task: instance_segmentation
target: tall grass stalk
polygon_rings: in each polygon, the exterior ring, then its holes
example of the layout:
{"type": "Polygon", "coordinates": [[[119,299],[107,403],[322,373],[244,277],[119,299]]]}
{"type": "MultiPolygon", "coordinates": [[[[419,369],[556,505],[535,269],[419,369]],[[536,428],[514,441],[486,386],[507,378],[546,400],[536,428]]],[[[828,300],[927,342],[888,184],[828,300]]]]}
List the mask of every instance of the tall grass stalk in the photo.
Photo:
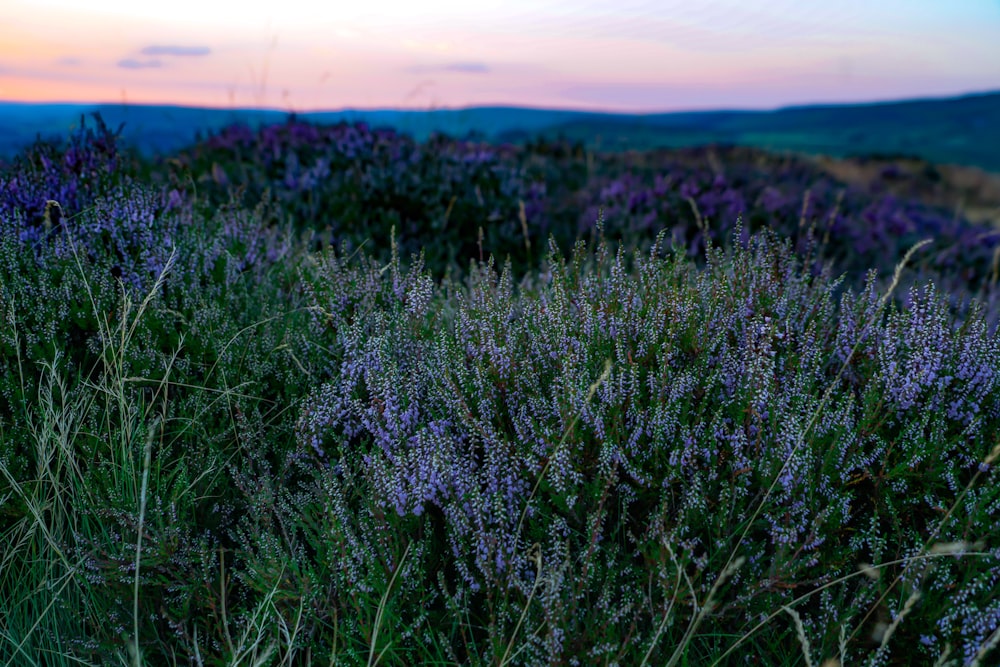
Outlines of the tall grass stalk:
{"type": "Polygon", "coordinates": [[[389,647],[389,644],[381,650],[377,656],[375,654],[379,632],[383,620],[383,616],[387,605],[389,595],[396,580],[403,567],[410,549],[411,545],[408,544],[400,561],[395,569],[381,598],[376,613],[369,650],[368,663],[368,667],[376,667],[382,657],[389,647]]]}

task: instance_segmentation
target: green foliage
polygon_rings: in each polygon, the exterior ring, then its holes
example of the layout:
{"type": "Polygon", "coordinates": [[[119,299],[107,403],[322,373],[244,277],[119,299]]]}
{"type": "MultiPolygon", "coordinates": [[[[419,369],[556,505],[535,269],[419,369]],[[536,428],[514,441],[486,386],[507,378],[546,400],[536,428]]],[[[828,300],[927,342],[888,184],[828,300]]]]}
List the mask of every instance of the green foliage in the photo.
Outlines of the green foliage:
{"type": "Polygon", "coordinates": [[[388,246],[371,255],[351,245],[319,249],[291,223],[301,204],[264,191],[250,194],[251,211],[232,190],[227,203],[194,200],[121,178],[72,215],[57,235],[39,237],[14,213],[0,223],[0,532],[0,660],[14,664],[436,664],[735,664],[747,656],[773,665],[812,661],[920,664],[952,651],[983,664],[1000,634],[997,459],[1000,454],[1000,340],[975,307],[960,321],[932,282],[919,283],[898,303],[888,297],[907,278],[900,269],[884,293],[874,275],[852,290],[770,230],[744,236],[738,222],[724,250],[711,242],[696,263],[687,244],[622,239],[643,252],[614,252],[599,225],[596,246],[579,241],[567,259],[553,236],[541,264],[526,272],[490,259],[472,263],[462,279],[442,278],[390,230],[388,246]]]}

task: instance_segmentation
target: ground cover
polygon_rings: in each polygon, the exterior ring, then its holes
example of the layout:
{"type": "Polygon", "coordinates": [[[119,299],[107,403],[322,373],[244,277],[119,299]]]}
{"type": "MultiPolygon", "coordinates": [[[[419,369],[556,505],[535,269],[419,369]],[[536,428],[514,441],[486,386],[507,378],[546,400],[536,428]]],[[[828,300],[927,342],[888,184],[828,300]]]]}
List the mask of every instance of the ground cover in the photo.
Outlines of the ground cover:
{"type": "Polygon", "coordinates": [[[997,459],[1000,454],[1000,346],[995,325],[996,243],[986,227],[924,203],[849,186],[802,161],[724,150],[599,157],[566,143],[540,143],[523,150],[435,138],[425,144],[366,126],[233,128],[170,158],[148,163],[118,150],[114,133],[99,123],[62,146],[36,145],[0,175],[0,530],[0,658],[11,664],[738,664],[762,660],[770,664],[989,664],[1000,637],[997,459]]]}

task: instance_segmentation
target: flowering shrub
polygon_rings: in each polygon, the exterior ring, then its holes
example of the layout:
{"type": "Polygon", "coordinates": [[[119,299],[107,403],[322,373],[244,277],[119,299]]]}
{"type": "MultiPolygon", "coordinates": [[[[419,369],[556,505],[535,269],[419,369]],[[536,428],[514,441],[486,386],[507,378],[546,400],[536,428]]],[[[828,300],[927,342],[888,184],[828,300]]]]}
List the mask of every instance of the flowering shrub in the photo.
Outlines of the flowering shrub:
{"type": "Polygon", "coordinates": [[[163,181],[214,206],[228,200],[231,188],[240,188],[254,202],[268,189],[282,207],[283,217],[295,227],[337,246],[346,241],[352,249],[364,244],[368,252],[381,261],[389,260],[389,240],[394,234],[403,258],[424,250],[426,263],[440,276],[449,267],[463,271],[471,259],[494,253],[501,257],[511,253],[524,271],[525,230],[520,220],[519,202],[524,201],[529,210],[539,194],[528,190],[511,158],[513,150],[468,142],[455,142],[436,135],[422,145],[389,129],[371,129],[363,123],[319,127],[292,120],[285,124],[261,128],[257,133],[244,126],[231,126],[165,164],[163,181]]]}
{"type": "MultiPolygon", "coordinates": [[[[498,279],[490,265],[473,272],[471,288],[431,315],[432,290],[418,268],[384,278],[373,264],[350,267],[329,255],[318,273],[316,313],[336,362],[303,408],[298,428],[301,452],[321,466],[305,540],[318,557],[296,561],[314,585],[328,580],[337,599],[354,599],[381,589],[386,572],[399,569],[395,637],[428,636],[462,618],[469,632],[454,650],[460,661],[470,660],[475,645],[499,647],[519,626],[543,628],[523,646],[525,663],[540,664],[577,657],[637,664],[670,601],[670,585],[683,569],[699,601],[707,597],[732,550],[745,558],[709,624],[716,628],[750,628],[761,617],[811,591],[823,592],[798,609],[813,645],[828,654],[837,649],[837,630],[874,602],[881,588],[868,580],[827,586],[859,565],[916,556],[930,539],[955,540],[985,537],[996,523],[996,491],[983,483],[957,519],[937,533],[940,508],[950,507],[990,451],[1000,424],[997,378],[1000,350],[979,319],[952,330],[943,304],[931,288],[914,295],[911,309],[880,314],[874,289],[833,302],[833,281],[803,272],[788,246],[770,236],[758,236],[728,257],[710,250],[707,270],[693,274],[682,252],[666,259],[637,257],[632,278],[622,255],[576,253],[568,265],[553,252],[540,280],[516,294],[508,267],[498,279]]],[[[996,547],[982,560],[927,566],[905,561],[886,570],[923,583],[926,602],[901,633],[939,646],[952,641],[974,653],[996,622],[996,547]],[[969,594],[964,617],[942,616],[949,580],[969,594]]],[[[665,661],[686,624],[677,619],[652,653],[665,661]]],[[[364,619],[347,624],[364,636],[364,619]]]]}
{"type": "MultiPolygon", "coordinates": [[[[11,548],[0,553],[0,660],[43,654],[103,665],[131,652],[150,662],[331,661],[337,664],[662,664],[723,662],[737,651],[777,665],[836,656],[845,662],[920,664],[956,651],[963,662],[983,664],[1000,637],[997,460],[1000,455],[1000,341],[990,320],[997,298],[954,313],[984,274],[984,257],[969,249],[982,230],[900,200],[845,192],[790,160],[757,165],[737,151],[713,167],[697,151],[678,153],[670,170],[632,155],[628,172],[613,173],[617,159],[539,142],[525,154],[436,138],[421,148],[391,132],[350,125],[323,129],[293,123],[255,133],[233,127],[168,166],[92,167],[58,180],[69,162],[20,160],[0,179],[0,525],[11,548]],[[930,232],[953,244],[915,255],[916,271],[886,275],[904,240],[930,232]],[[488,259],[446,276],[448,267],[479,256],[478,228],[493,209],[504,212],[484,234],[483,252],[509,248],[510,261],[488,259]],[[599,225],[578,224],[591,196],[605,208],[617,249],[599,225]],[[876,271],[853,275],[857,239],[868,239],[876,271]],[[304,227],[325,224],[333,229],[324,248],[304,227]]],[[[73,149],[96,165],[112,164],[94,133],[73,149]]],[[[58,155],[39,145],[29,155],[58,155]]]]}
{"type": "MultiPolygon", "coordinates": [[[[148,630],[174,632],[192,609],[211,604],[220,551],[236,547],[229,534],[248,506],[257,475],[270,470],[280,483],[295,417],[288,407],[304,389],[298,377],[317,361],[307,350],[292,360],[288,344],[305,331],[306,313],[294,307],[303,294],[296,288],[290,236],[263,223],[269,203],[264,201],[255,210],[225,209],[196,217],[190,202],[171,201],[159,191],[122,174],[115,182],[86,192],[88,204],[70,216],[73,204],[49,204],[47,217],[54,224],[43,237],[19,211],[0,213],[0,467],[1,525],[5,532],[19,530],[43,495],[26,492],[56,456],[46,448],[61,441],[55,498],[72,496],[72,530],[51,528],[63,553],[82,564],[73,576],[85,577],[94,597],[85,603],[62,594],[54,598],[53,607],[84,621],[64,646],[85,656],[103,656],[131,626],[128,598],[133,582],[138,486],[122,479],[129,461],[142,461],[142,444],[151,431],[143,426],[155,411],[164,426],[151,463],[164,471],[146,511],[144,602],[158,622],[148,630]],[[247,460],[232,465],[234,450],[247,460]]],[[[6,617],[13,619],[35,604],[11,570],[0,586],[6,617]]],[[[57,627],[35,634],[29,646],[53,646],[64,633],[57,627]]],[[[0,656],[7,657],[11,646],[1,645],[0,656]]],[[[7,182],[23,181],[18,171],[7,182]]]]}
{"type": "MultiPolygon", "coordinates": [[[[231,126],[165,164],[157,177],[171,188],[219,206],[229,200],[235,187],[255,202],[268,188],[282,207],[281,220],[309,233],[321,244],[362,246],[379,261],[388,261],[393,229],[403,261],[423,249],[427,268],[435,276],[464,274],[471,259],[510,258],[517,277],[536,267],[551,236],[565,253],[580,239],[596,240],[595,222],[603,209],[606,234],[627,249],[647,249],[662,228],[698,262],[707,236],[724,245],[740,217],[745,235],[767,227],[795,240],[796,251],[819,264],[832,260],[835,274],[848,272],[848,285],[859,289],[870,267],[887,277],[908,247],[926,237],[934,240],[911,284],[933,279],[951,297],[954,312],[965,312],[959,294],[970,293],[991,304],[994,300],[1000,233],[941,208],[896,195],[892,181],[883,179],[866,188],[838,182],[818,166],[794,157],[772,158],[744,148],[691,149],[594,156],[577,144],[539,140],[520,148],[507,145],[497,147],[435,135],[422,145],[386,129],[372,130],[364,123],[323,127],[292,121],[254,131],[244,126],[231,126]]],[[[986,319],[996,327],[1000,314],[989,309],[986,319]]]]}
{"type": "Polygon", "coordinates": [[[85,209],[115,184],[121,176],[129,174],[134,167],[132,154],[121,151],[117,141],[122,128],[112,133],[98,114],[94,114],[96,129],[87,125],[82,116],[79,128],[70,136],[68,145],[49,141],[38,141],[16,157],[0,174],[0,221],[20,220],[22,240],[35,240],[47,232],[43,227],[46,202],[52,200],[59,202],[66,216],[72,216],[85,209]]]}
{"type": "Polygon", "coordinates": [[[604,210],[607,232],[647,247],[656,231],[666,227],[676,241],[687,243],[690,255],[697,256],[703,251],[706,230],[718,242],[724,242],[741,216],[747,233],[766,227],[796,241],[796,251],[805,256],[818,245],[822,259],[834,261],[835,273],[848,272],[852,285],[859,288],[869,267],[888,276],[909,247],[924,238],[933,238],[933,246],[921,263],[927,275],[950,291],[983,291],[994,276],[994,256],[1000,246],[1000,233],[957,216],[954,211],[922,204],[913,199],[903,199],[884,191],[878,183],[868,190],[838,183],[819,169],[794,158],[762,163],[744,149],[698,149],[614,160],[591,185],[592,198],[578,221],[581,234],[592,232],[599,208],[604,210]]]}

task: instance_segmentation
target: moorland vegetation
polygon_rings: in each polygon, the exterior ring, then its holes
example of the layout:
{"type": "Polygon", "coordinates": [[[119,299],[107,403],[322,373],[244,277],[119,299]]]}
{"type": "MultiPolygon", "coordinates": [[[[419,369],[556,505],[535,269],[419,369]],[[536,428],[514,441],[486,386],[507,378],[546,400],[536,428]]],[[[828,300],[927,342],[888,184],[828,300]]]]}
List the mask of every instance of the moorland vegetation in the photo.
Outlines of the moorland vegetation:
{"type": "Polygon", "coordinates": [[[149,664],[218,665],[416,665],[990,664],[1000,653],[1000,484],[1000,361],[997,230],[915,199],[846,184],[798,157],[722,147],[601,156],[566,141],[494,146],[436,136],[424,143],[362,124],[321,127],[295,121],[256,130],[234,125],[174,155],[140,160],[97,118],[60,144],[38,142],[0,170],[0,662],[12,665],[149,664]]]}

